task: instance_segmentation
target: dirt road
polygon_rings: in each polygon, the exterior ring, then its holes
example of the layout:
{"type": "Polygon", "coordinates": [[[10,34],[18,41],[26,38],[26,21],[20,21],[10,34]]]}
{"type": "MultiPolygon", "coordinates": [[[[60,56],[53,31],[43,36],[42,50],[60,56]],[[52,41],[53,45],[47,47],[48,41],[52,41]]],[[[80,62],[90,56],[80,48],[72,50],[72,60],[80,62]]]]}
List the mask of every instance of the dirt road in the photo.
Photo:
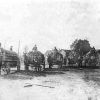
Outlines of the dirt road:
{"type": "Polygon", "coordinates": [[[11,74],[9,75],[5,75],[0,77],[0,100],[100,100],[100,84],[99,86],[100,78],[100,71],[98,70],[89,70],[91,71],[85,70],[86,71],[78,70],[71,70],[67,71],[55,71],[51,72],[37,73],[29,72],[27,73],[23,71],[16,73],[11,74]]]}

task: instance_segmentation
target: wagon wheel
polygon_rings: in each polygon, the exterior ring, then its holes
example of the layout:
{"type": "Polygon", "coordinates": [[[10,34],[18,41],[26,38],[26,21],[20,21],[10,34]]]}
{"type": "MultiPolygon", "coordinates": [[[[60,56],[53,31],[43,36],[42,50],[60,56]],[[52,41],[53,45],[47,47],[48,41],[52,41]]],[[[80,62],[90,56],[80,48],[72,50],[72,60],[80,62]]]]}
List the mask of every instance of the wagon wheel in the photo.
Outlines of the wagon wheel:
{"type": "Polygon", "coordinates": [[[2,70],[5,72],[7,73],[5,74],[9,74],[10,72],[10,63],[8,62],[6,63],[2,66],[2,70]]]}

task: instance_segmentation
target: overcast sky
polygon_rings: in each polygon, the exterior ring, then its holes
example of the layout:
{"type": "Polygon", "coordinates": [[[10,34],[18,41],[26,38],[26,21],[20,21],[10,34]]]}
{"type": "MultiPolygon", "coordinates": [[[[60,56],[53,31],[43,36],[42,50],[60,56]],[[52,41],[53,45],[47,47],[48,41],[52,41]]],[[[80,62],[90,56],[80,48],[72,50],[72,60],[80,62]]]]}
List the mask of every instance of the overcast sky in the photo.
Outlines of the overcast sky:
{"type": "Polygon", "coordinates": [[[28,47],[30,51],[34,45],[37,44],[39,48],[38,48],[41,52],[45,52],[47,50],[52,49],[55,45],[59,48],[63,48],[68,49],[70,48],[70,44],[77,38],[87,39],[90,41],[91,45],[97,47],[95,48],[100,48],[100,1],[98,0],[0,0],[0,43],[1,41],[3,48],[5,44],[5,49],[9,49],[10,45],[14,45],[14,51],[18,51],[18,42],[20,39],[20,52],[22,52],[25,46],[29,46],[28,47]]]}

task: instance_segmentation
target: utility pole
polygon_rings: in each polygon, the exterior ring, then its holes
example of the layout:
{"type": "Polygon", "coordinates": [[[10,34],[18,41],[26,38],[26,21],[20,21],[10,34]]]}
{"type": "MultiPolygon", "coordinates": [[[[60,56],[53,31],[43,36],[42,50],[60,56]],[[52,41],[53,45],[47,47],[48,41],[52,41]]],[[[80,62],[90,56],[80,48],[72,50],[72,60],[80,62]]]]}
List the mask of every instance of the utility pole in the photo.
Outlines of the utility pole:
{"type": "Polygon", "coordinates": [[[18,56],[19,54],[20,45],[20,41],[19,39],[18,48],[18,56]]]}

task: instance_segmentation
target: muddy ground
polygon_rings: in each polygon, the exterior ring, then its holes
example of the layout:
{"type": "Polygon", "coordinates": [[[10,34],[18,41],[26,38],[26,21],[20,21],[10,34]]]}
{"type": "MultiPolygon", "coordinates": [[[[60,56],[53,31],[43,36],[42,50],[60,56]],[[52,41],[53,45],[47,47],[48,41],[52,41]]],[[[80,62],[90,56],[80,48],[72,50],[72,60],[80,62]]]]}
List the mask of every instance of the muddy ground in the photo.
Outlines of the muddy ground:
{"type": "Polygon", "coordinates": [[[72,69],[60,70],[55,69],[51,70],[47,70],[43,72],[39,73],[32,71],[24,72],[26,71],[22,70],[19,72],[14,71],[13,69],[9,75],[1,75],[0,78],[0,100],[100,100],[100,69],[90,69],[92,70],[86,69],[72,69]]]}

